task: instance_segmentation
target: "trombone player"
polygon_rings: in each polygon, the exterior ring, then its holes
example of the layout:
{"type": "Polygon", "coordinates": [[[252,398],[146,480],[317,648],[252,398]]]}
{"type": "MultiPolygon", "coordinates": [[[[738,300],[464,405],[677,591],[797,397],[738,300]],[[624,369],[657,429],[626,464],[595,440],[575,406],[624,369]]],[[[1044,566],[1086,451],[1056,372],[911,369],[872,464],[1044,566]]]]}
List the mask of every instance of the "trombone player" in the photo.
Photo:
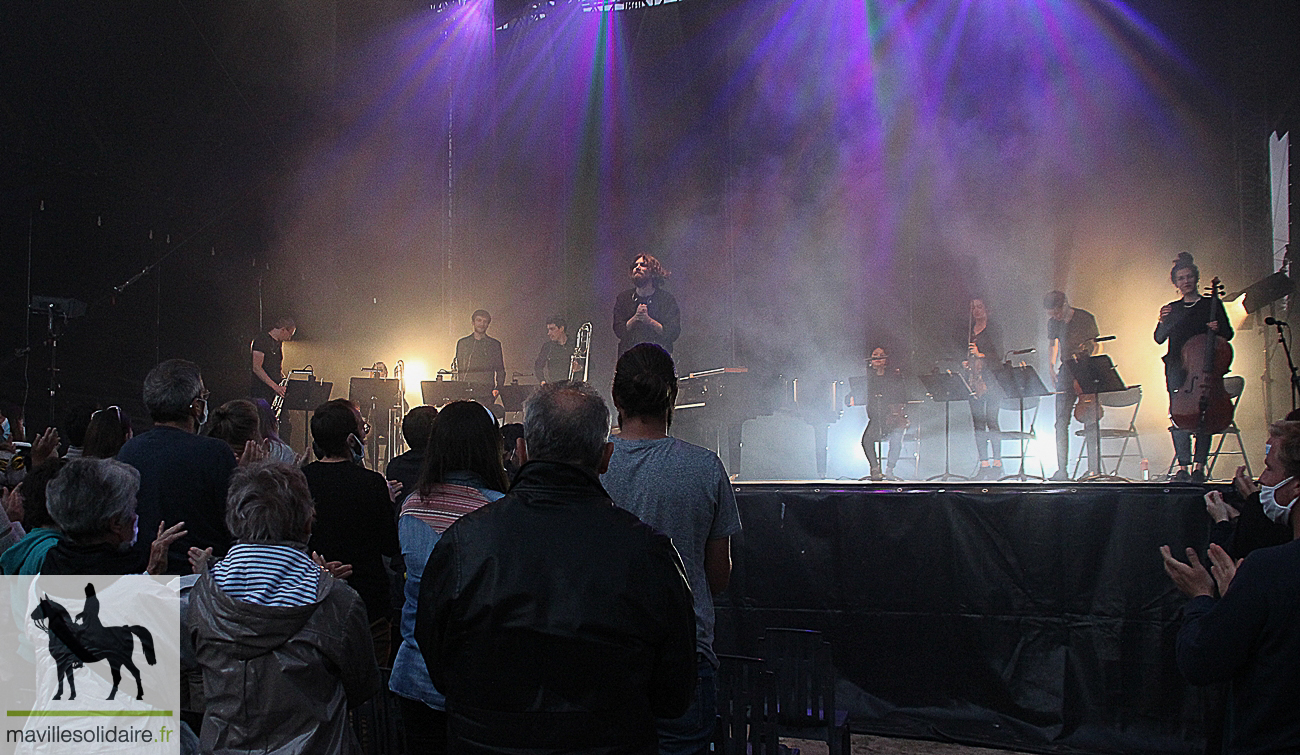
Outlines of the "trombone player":
{"type": "Polygon", "coordinates": [[[574,349],[568,336],[566,319],[560,315],[554,315],[546,320],[547,339],[543,344],[534,364],[535,370],[534,374],[539,384],[543,384],[568,379],[570,375],[574,349]]]}

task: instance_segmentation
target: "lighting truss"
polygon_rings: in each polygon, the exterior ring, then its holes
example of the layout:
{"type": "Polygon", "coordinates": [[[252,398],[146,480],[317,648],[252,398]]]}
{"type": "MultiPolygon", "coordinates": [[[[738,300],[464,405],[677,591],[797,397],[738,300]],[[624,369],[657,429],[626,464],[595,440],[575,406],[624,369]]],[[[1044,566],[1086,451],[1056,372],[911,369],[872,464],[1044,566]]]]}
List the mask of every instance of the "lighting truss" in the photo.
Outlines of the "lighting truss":
{"type": "MultiPolygon", "coordinates": [[[[631,10],[641,9],[684,1],[682,0],[494,0],[496,28],[502,30],[512,26],[524,25],[541,21],[562,6],[578,5],[583,12],[597,12],[631,10]]],[[[429,6],[436,13],[464,5],[470,0],[437,0],[429,6]]]]}

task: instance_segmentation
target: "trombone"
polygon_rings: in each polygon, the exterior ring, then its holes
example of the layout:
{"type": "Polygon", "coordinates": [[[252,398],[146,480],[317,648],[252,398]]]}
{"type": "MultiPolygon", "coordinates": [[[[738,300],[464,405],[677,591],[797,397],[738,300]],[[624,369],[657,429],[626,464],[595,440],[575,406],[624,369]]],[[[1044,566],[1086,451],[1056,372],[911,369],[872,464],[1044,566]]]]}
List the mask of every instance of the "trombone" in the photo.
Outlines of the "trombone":
{"type": "Polygon", "coordinates": [[[592,322],[586,322],[580,326],[575,337],[575,348],[572,356],[569,377],[570,381],[581,381],[586,382],[588,378],[588,360],[590,343],[592,332],[592,322]]]}

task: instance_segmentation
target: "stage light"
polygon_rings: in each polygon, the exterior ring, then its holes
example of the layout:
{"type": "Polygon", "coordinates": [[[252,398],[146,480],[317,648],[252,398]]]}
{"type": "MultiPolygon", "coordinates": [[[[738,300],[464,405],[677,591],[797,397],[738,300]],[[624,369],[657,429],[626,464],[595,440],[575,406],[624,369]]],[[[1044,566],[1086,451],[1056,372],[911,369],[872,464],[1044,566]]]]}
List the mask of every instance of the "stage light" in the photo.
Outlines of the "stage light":
{"type": "Polygon", "coordinates": [[[1240,329],[1250,314],[1245,305],[1246,292],[1230,300],[1224,299],[1223,304],[1226,315],[1234,330],[1240,329]]]}
{"type": "Polygon", "coordinates": [[[405,398],[409,406],[414,407],[424,404],[420,386],[422,381],[431,379],[426,364],[423,360],[416,359],[404,361],[405,398]]]}

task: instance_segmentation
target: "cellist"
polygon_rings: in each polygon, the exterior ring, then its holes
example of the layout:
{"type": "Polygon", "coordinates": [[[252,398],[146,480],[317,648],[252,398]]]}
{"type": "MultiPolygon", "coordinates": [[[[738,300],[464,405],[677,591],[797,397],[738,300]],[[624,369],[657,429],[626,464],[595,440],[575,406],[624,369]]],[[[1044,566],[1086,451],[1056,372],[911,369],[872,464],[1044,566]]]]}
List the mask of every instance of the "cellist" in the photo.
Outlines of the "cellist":
{"type": "MultiPolygon", "coordinates": [[[[1182,348],[1189,339],[1204,332],[1208,327],[1226,340],[1231,340],[1234,332],[1223,308],[1219,306],[1212,319],[1212,298],[1202,296],[1199,290],[1199,271],[1191,254],[1183,252],[1178,255],[1171,271],[1171,281],[1182,298],[1162,306],[1154,335],[1157,344],[1168,342],[1168,350],[1164,358],[1167,389],[1171,395],[1184,384],[1188,371],[1182,360],[1182,348]]],[[[1178,466],[1173,481],[1202,483],[1206,480],[1205,466],[1208,455],[1211,435],[1207,433],[1196,433],[1194,464],[1192,450],[1192,431],[1180,429],[1171,424],[1170,430],[1178,466]]]]}

